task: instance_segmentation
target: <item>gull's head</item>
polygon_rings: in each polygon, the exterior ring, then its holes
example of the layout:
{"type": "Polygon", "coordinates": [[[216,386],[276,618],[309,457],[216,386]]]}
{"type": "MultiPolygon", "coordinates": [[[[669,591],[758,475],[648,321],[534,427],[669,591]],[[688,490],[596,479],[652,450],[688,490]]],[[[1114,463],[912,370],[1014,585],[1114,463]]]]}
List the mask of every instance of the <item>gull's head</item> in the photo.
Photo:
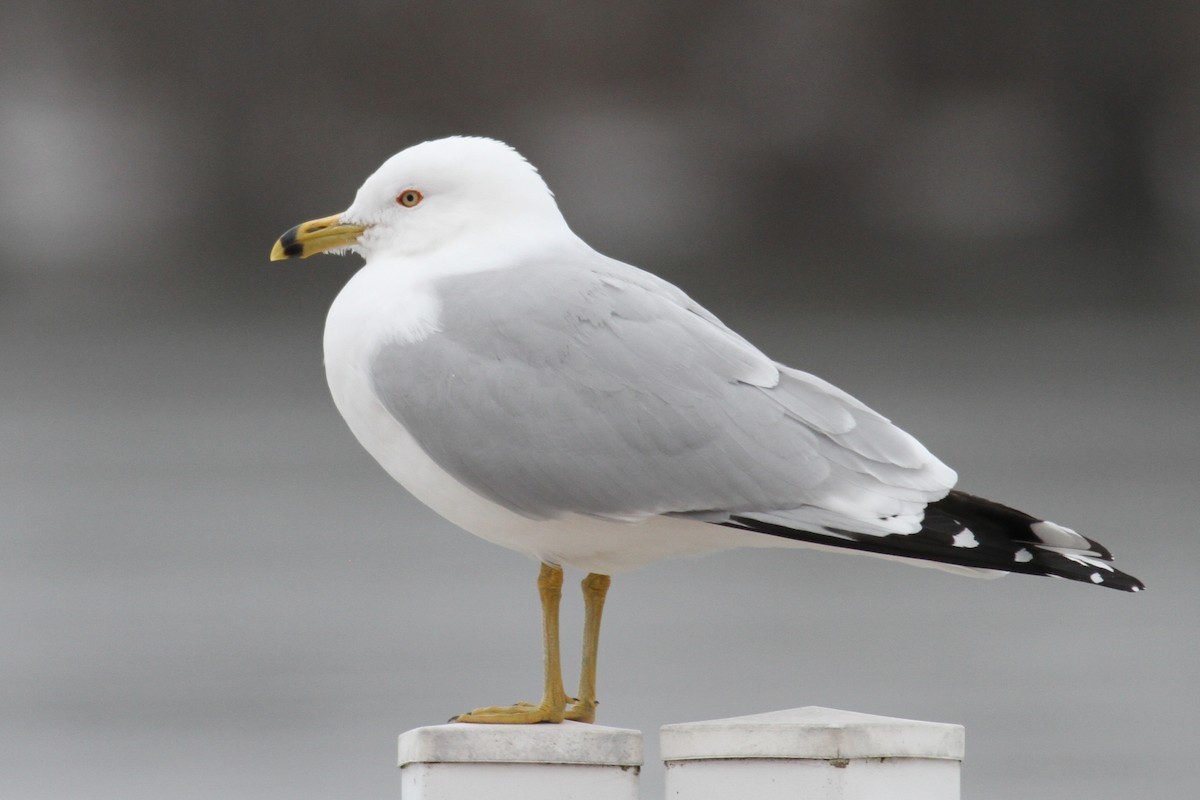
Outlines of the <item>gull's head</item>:
{"type": "Polygon", "coordinates": [[[393,156],[363,183],[350,207],[342,213],[298,225],[284,234],[275,244],[270,259],[303,258],[319,252],[356,252],[367,258],[380,254],[405,256],[427,253],[469,240],[480,244],[499,243],[505,235],[545,235],[567,231],[567,227],[547,186],[534,167],[510,146],[488,138],[454,137],[417,144],[393,156]]]}

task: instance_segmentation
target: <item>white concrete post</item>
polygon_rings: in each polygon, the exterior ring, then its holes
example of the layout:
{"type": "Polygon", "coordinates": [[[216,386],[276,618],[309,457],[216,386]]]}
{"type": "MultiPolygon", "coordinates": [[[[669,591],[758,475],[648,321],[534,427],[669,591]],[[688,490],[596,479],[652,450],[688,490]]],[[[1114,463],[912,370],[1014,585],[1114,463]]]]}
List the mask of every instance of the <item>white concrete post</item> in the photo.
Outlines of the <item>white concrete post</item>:
{"type": "Polygon", "coordinates": [[[412,729],[399,737],[402,800],[622,800],[638,800],[638,782],[643,750],[641,732],[572,722],[557,724],[529,725],[500,725],[456,723],[412,729]]]}
{"type": "Polygon", "coordinates": [[[672,800],[932,800],[957,800],[960,796],[960,769],[964,745],[964,729],[960,725],[907,720],[815,707],[808,707],[749,716],[663,726],[660,746],[666,766],[666,796],[672,800]]]}

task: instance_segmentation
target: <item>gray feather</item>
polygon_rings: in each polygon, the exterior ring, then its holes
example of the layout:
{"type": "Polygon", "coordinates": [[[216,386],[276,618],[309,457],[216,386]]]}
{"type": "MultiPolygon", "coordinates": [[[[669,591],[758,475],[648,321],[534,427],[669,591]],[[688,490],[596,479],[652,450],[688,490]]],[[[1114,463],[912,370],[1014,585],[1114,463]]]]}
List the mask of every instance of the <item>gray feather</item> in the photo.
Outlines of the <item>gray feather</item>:
{"type": "Polygon", "coordinates": [[[371,377],[378,397],[436,463],[467,486],[510,509],[536,519],[573,513],[632,520],[659,513],[754,512],[813,508],[815,519],[845,524],[919,512],[925,502],[944,495],[954,476],[916,441],[848,395],[808,374],[780,367],[673,286],[634,268],[595,254],[586,264],[528,263],[510,269],[444,278],[435,285],[442,307],[439,332],[417,342],[385,344],[371,361],[371,377]]]}

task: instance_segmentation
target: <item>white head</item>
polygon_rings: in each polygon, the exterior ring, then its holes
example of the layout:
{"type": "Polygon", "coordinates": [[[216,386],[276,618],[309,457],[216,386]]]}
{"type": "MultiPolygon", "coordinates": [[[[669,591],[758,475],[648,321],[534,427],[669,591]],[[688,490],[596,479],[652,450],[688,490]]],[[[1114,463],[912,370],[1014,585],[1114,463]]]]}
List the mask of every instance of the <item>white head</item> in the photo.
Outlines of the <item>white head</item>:
{"type": "Polygon", "coordinates": [[[284,234],[276,244],[271,259],[305,257],[317,252],[358,252],[366,258],[381,254],[410,255],[425,253],[469,239],[487,243],[506,231],[539,232],[546,234],[569,232],[550,191],[534,167],[510,146],[489,138],[453,137],[417,144],[389,158],[359,189],[352,205],[341,214],[302,224],[284,234]]]}

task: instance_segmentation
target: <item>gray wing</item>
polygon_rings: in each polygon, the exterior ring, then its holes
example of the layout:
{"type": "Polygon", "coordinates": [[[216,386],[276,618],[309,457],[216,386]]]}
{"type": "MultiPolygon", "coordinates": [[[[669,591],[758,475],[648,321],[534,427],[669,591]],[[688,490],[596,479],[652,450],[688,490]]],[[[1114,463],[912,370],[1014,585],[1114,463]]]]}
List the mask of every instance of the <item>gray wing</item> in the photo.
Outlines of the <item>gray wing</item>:
{"type": "Polygon", "coordinates": [[[541,262],[498,271],[442,279],[436,286],[442,307],[439,333],[416,343],[386,343],[372,359],[371,376],[379,399],[441,468],[493,501],[534,519],[576,513],[631,520],[665,512],[707,517],[732,512],[771,512],[803,509],[811,524],[863,528],[881,524],[881,532],[917,527],[924,504],[945,494],[955,476],[914,439],[848,395],[815,377],[777,365],[674,287],[642,271],[597,255],[586,267],[541,262]]]}

